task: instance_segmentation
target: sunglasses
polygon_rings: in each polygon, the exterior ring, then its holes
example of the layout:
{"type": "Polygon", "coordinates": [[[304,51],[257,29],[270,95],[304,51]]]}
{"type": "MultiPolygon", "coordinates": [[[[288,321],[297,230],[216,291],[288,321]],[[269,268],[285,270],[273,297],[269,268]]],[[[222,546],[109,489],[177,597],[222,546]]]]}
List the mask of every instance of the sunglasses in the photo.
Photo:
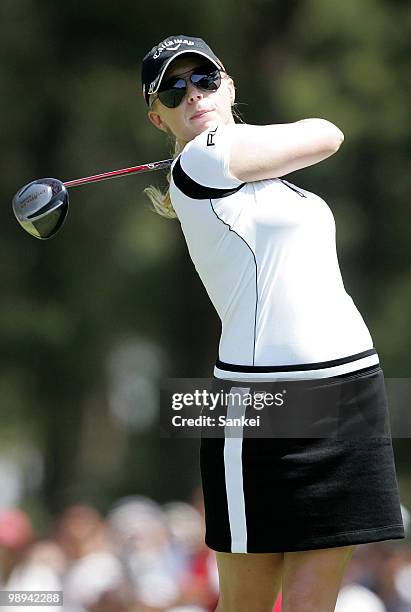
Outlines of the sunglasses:
{"type": "Polygon", "coordinates": [[[199,68],[193,71],[189,76],[179,75],[168,79],[160,88],[155,97],[152,97],[150,105],[158,98],[164,106],[171,108],[175,108],[179,106],[187,93],[188,81],[197,88],[204,91],[215,91],[221,86],[221,75],[220,70],[207,68],[203,69],[199,68]]]}

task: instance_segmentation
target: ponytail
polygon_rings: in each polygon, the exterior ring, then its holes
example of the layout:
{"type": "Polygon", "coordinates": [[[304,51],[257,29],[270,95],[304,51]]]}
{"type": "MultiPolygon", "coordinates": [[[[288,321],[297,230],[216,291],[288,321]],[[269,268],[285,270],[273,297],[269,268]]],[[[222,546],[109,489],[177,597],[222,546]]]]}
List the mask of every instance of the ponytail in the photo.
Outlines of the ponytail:
{"type": "MultiPolygon", "coordinates": [[[[169,191],[169,187],[171,175],[171,172],[169,171],[166,178],[167,178],[168,187],[165,192],[158,188],[152,185],[144,189],[144,193],[147,195],[151,202],[153,210],[162,216],[170,219],[177,218],[177,215],[172,205],[169,191]]],[[[183,151],[184,146],[175,139],[174,145],[173,160],[183,151]]]]}

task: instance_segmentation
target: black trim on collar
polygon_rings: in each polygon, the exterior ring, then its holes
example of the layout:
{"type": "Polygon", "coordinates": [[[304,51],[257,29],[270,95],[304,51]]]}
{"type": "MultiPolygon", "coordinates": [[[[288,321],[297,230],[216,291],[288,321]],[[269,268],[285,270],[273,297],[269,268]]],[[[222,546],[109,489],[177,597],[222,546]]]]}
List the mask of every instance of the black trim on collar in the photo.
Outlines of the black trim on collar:
{"type": "Polygon", "coordinates": [[[237,187],[230,189],[222,189],[204,186],[196,182],[187,175],[182,168],[180,162],[180,158],[178,158],[175,164],[172,172],[174,183],[183,194],[192,199],[197,199],[201,200],[210,198],[214,199],[223,198],[233,194],[241,189],[246,184],[244,183],[237,187]]]}
{"type": "Polygon", "coordinates": [[[313,363],[275,366],[253,366],[229,364],[221,361],[218,358],[216,362],[216,367],[221,370],[236,372],[251,373],[263,373],[297,371],[316,370],[340,365],[348,363],[376,354],[376,349],[374,348],[346,357],[323,362],[317,362],[313,363]]]}

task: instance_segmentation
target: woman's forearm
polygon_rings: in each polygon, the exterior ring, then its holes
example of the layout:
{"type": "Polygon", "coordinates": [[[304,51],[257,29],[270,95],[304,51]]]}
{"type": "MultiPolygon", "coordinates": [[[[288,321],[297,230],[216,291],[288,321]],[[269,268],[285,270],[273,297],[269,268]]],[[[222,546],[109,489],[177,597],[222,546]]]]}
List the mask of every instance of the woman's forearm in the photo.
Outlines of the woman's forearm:
{"type": "Polygon", "coordinates": [[[243,181],[253,181],[278,177],[322,161],[336,152],[344,140],[344,135],[335,125],[325,119],[313,118],[299,121],[294,123],[259,126],[244,124],[233,126],[233,133],[229,167],[232,175],[243,181]]]}

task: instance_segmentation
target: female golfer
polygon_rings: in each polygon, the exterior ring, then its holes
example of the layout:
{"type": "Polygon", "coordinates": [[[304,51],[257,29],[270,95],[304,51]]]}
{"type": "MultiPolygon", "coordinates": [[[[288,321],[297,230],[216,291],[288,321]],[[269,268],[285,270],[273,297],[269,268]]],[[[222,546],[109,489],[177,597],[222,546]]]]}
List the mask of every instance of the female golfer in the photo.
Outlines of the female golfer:
{"type": "MultiPolygon", "coordinates": [[[[368,329],[343,284],[336,254],[334,218],[323,199],[279,177],[320,162],[338,151],[344,136],[330,121],[313,118],[289,124],[258,126],[234,123],[235,88],[222,63],[202,39],[185,36],[170,36],[143,57],[142,84],[150,121],[176,141],[169,191],[164,194],[152,187],[146,190],[158,213],[178,217],[193,263],[222,321],[222,332],[214,374],[216,379],[244,396],[253,387],[278,392],[278,406],[264,409],[271,424],[270,435],[258,438],[241,434],[220,438],[202,437],[200,458],[206,517],[206,544],[216,551],[220,583],[219,612],[269,612],[282,586],[284,612],[328,612],[334,609],[341,579],[356,544],[404,537],[385,398],[383,374],[368,329]]],[[[227,405],[227,417],[251,410],[240,405],[227,405]]]]}

